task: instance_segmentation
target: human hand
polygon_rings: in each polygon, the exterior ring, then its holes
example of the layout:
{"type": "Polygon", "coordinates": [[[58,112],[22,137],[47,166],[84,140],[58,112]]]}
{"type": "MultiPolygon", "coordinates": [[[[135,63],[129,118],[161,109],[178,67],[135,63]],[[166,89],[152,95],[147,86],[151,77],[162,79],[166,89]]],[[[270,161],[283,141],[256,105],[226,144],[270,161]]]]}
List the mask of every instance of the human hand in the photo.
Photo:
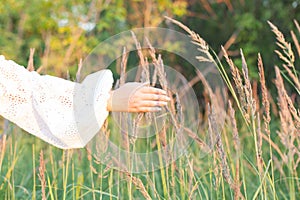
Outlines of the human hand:
{"type": "Polygon", "coordinates": [[[153,112],[160,111],[162,106],[166,106],[171,99],[167,96],[167,92],[161,89],[156,88],[148,86],[149,83],[130,82],[125,84],[119,88],[111,92],[110,99],[109,97],[107,109],[108,111],[123,112],[153,112]]]}

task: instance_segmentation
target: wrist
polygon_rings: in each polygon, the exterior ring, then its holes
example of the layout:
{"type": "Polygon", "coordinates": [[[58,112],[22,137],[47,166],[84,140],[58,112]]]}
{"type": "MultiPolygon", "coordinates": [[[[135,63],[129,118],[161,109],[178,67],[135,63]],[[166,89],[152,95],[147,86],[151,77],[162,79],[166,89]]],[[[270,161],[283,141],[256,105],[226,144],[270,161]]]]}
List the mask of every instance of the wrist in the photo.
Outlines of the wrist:
{"type": "Polygon", "coordinates": [[[111,90],[109,93],[109,98],[107,102],[107,111],[112,111],[112,98],[114,91],[111,90]]]}

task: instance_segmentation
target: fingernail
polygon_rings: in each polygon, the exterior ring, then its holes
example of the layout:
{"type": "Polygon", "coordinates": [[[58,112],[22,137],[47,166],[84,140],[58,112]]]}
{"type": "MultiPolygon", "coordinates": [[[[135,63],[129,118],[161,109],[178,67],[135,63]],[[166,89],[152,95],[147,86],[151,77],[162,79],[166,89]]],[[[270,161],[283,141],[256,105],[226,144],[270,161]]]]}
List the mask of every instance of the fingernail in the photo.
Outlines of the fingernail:
{"type": "Polygon", "coordinates": [[[164,90],[162,90],[162,93],[165,95],[168,93],[164,90]]]}
{"type": "Polygon", "coordinates": [[[156,112],[163,110],[159,107],[155,107],[152,109],[156,112]]]}
{"type": "Polygon", "coordinates": [[[167,98],[166,96],[167,101],[171,101],[171,98],[167,96],[167,98]]]}

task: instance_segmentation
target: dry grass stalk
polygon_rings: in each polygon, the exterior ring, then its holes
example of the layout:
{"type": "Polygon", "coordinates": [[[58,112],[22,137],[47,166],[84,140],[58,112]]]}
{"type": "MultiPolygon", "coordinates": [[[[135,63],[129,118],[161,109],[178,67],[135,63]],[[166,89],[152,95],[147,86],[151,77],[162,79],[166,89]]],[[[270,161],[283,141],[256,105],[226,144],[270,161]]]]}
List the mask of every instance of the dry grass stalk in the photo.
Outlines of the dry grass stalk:
{"type": "MultiPolygon", "coordinates": [[[[167,82],[166,75],[164,68],[163,59],[162,61],[161,55],[158,55],[158,59],[156,56],[156,52],[152,45],[151,44],[148,38],[145,38],[147,44],[149,48],[149,51],[148,51],[152,60],[152,62],[155,68],[154,75],[155,76],[157,75],[162,88],[163,89],[166,91],[168,91],[168,86],[167,82]]],[[[152,83],[155,84],[157,79],[158,78],[153,78],[152,83]],[[155,83],[154,81],[155,79],[155,83]]]]}
{"type": "Polygon", "coordinates": [[[128,151],[129,151],[130,147],[130,137],[128,133],[128,129],[127,131],[125,123],[126,124],[130,124],[131,122],[129,117],[124,114],[126,116],[127,120],[124,119],[124,115],[122,119],[121,117],[122,122],[121,120],[121,130],[122,140],[122,144],[121,144],[124,149],[128,151]]]}
{"type": "Polygon", "coordinates": [[[246,107],[247,114],[249,117],[249,114],[252,118],[253,119],[255,118],[256,104],[254,99],[253,98],[253,93],[251,84],[248,73],[248,67],[242,50],[240,50],[242,61],[242,70],[245,84],[244,85],[244,90],[246,98],[246,105],[243,106],[246,107]]]}
{"type": "Polygon", "coordinates": [[[228,102],[229,107],[229,111],[231,124],[232,128],[234,148],[235,148],[236,154],[237,155],[235,159],[236,160],[235,169],[235,176],[233,185],[234,191],[234,198],[235,200],[240,199],[241,196],[242,198],[242,195],[240,191],[241,182],[240,181],[240,160],[240,150],[241,152],[240,144],[240,140],[238,132],[237,125],[235,117],[235,111],[232,107],[231,101],[228,102]]]}
{"type": "Polygon", "coordinates": [[[86,149],[87,151],[87,157],[90,165],[89,166],[91,171],[95,174],[97,174],[97,171],[92,164],[93,162],[93,154],[90,149],[86,149]]]}
{"type": "MultiPolygon", "coordinates": [[[[154,71],[156,76],[156,74],[157,74],[159,82],[163,90],[167,91],[169,94],[167,95],[171,96],[171,92],[169,89],[165,71],[163,61],[160,54],[157,59],[156,55],[156,51],[155,50],[148,39],[149,38],[145,38],[147,44],[149,48],[149,53],[156,71],[154,71]]],[[[167,105],[165,108],[170,115],[172,123],[175,126],[176,130],[179,130],[181,126],[180,121],[179,123],[176,117],[176,110],[173,98],[171,98],[171,110],[167,105]]],[[[155,83],[153,82],[152,82],[153,84],[155,83]]]]}
{"type": "Polygon", "coordinates": [[[133,129],[132,138],[130,139],[130,143],[132,144],[136,144],[135,143],[138,137],[137,134],[138,128],[141,121],[144,115],[143,113],[138,113],[136,117],[133,120],[133,129]]]}
{"type": "Polygon", "coordinates": [[[139,58],[140,64],[143,68],[145,65],[145,60],[142,50],[141,46],[137,39],[135,34],[133,34],[135,33],[131,31],[132,37],[134,40],[136,45],[137,51],[139,58]]]}
{"type": "Polygon", "coordinates": [[[299,42],[294,32],[295,31],[290,30],[292,31],[290,32],[294,43],[297,51],[298,53],[299,58],[300,56],[300,47],[299,42]]]}
{"type": "MultiPolygon", "coordinates": [[[[217,190],[220,182],[220,178],[221,176],[220,171],[221,167],[218,165],[217,160],[217,153],[215,150],[213,153],[213,173],[215,177],[215,188],[213,189],[217,190]]],[[[212,129],[208,130],[211,131],[211,130],[212,129]]]]}
{"type": "Polygon", "coordinates": [[[294,65],[295,57],[291,47],[291,44],[286,41],[284,35],[280,32],[276,26],[269,21],[268,22],[268,23],[270,26],[272,30],[272,31],[276,36],[277,41],[276,44],[282,49],[284,54],[276,50],[275,51],[275,52],[282,60],[286,62],[289,67],[294,67],[294,65]]]}
{"type": "Polygon", "coordinates": [[[135,32],[130,32],[132,33],[132,37],[135,42],[136,47],[138,56],[139,58],[140,66],[139,66],[136,79],[143,79],[142,82],[149,82],[150,84],[149,75],[149,67],[147,60],[143,54],[143,51],[140,44],[137,39],[135,34],[133,33],[135,32]],[[142,75],[142,77],[138,77],[141,75],[142,75]],[[148,70],[147,68],[148,66],[148,70]]]}
{"type": "MultiPolygon", "coordinates": [[[[204,92],[208,94],[211,100],[211,101],[216,100],[218,100],[215,97],[215,95],[212,89],[207,81],[205,77],[199,69],[196,69],[196,72],[197,76],[199,79],[203,84],[204,88],[204,92]]],[[[217,105],[215,101],[214,103],[210,102],[212,103],[210,104],[217,105]]]]}
{"type": "MultiPolygon", "coordinates": [[[[280,52],[281,51],[275,50],[275,52],[279,57],[280,59],[287,63],[289,67],[292,67],[293,65],[293,63],[280,52]]],[[[282,47],[280,48],[285,48],[283,47],[282,47]]]]}
{"type": "MultiPolygon", "coordinates": [[[[171,97],[171,101],[170,106],[165,106],[166,111],[170,114],[171,119],[171,123],[174,125],[176,134],[182,127],[181,119],[182,117],[182,109],[180,101],[180,99],[177,92],[175,94],[175,99],[171,97]]],[[[156,61],[154,58],[154,63],[153,63],[157,71],[157,74],[159,82],[163,90],[167,91],[169,96],[173,95],[171,91],[169,89],[166,72],[165,71],[163,61],[161,55],[158,55],[158,59],[156,61]]],[[[166,125],[164,125],[164,129],[163,130],[159,135],[163,146],[167,145],[166,125]]],[[[154,49],[152,48],[151,53],[154,49]]]]}
{"type": "MultiPolygon", "coordinates": [[[[100,131],[104,134],[99,134],[97,135],[101,138],[99,138],[101,142],[105,140],[106,142],[105,144],[101,145],[97,145],[97,149],[96,149],[98,153],[102,152],[106,152],[108,147],[109,139],[111,131],[112,130],[108,129],[108,120],[105,120],[104,124],[102,126],[100,131]],[[101,151],[100,150],[99,148],[101,148],[101,151]],[[103,138],[104,137],[106,138],[103,138]]],[[[99,153],[98,155],[100,155],[99,153]]]]}
{"type": "MultiPolygon", "coordinates": [[[[125,77],[126,72],[128,56],[128,53],[126,53],[126,49],[124,46],[123,50],[121,64],[120,69],[120,78],[119,80],[115,86],[115,88],[117,88],[125,84],[126,80],[126,75],[125,77]]],[[[121,123],[122,142],[121,146],[127,150],[129,150],[130,146],[129,136],[127,131],[125,130],[124,125],[124,124],[128,123],[123,119],[125,118],[129,119],[128,118],[126,114],[120,113],[122,114],[119,114],[124,116],[119,119],[122,120],[118,123],[121,123]]],[[[135,37],[134,33],[132,31],[132,36],[135,37]]],[[[107,130],[106,128],[105,132],[108,133],[106,130],[107,130]]]]}
{"type": "Polygon", "coordinates": [[[161,55],[158,55],[157,63],[156,61],[154,64],[155,65],[157,69],[157,73],[159,80],[160,83],[163,90],[168,91],[168,86],[167,82],[166,75],[164,68],[163,59],[162,61],[161,55]]]}
{"type": "Polygon", "coordinates": [[[247,105],[246,99],[247,99],[245,94],[244,89],[243,81],[241,77],[240,73],[238,69],[233,62],[232,59],[230,59],[225,49],[222,47],[223,52],[227,63],[229,64],[231,71],[232,76],[235,84],[235,88],[236,88],[239,95],[239,101],[241,104],[241,109],[245,118],[248,121],[246,122],[250,122],[250,118],[248,113],[247,113],[244,105],[247,105]]]}
{"type": "Polygon", "coordinates": [[[227,158],[222,141],[221,135],[221,131],[216,119],[216,114],[214,110],[214,107],[210,107],[209,121],[207,122],[210,124],[212,133],[210,134],[215,134],[216,136],[216,145],[219,158],[221,162],[220,163],[221,166],[219,167],[222,169],[222,173],[225,180],[230,186],[233,190],[234,188],[234,187],[228,164],[227,162],[227,158]]]}
{"type": "Polygon", "coordinates": [[[294,19],[294,23],[299,33],[300,33],[300,27],[298,21],[294,19]]]}
{"type": "Polygon", "coordinates": [[[45,171],[46,171],[45,167],[45,163],[43,155],[43,151],[41,149],[40,156],[40,161],[39,172],[38,176],[41,183],[42,191],[42,200],[46,200],[47,199],[46,196],[46,184],[45,171]]]}
{"type": "MultiPolygon", "coordinates": [[[[217,95],[219,94],[214,93],[214,92],[211,87],[208,83],[206,79],[200,70],[196,69],[197,76],[202,83],[203,83],[204,89],[204,98],[206,103],[210,103],[212,107],[214,107],[215,112],[219,114],[220,117],[223,113],[222,112],[222,106],[224,106],[220,103],[220,99],[223,99],[217,97],[221,97],[217,95]],[[207,97],[207,93],[208,95],[210,97],[207,97]]],[[[220,119],[221,117],[217,118],[220,119]]]]}
{"type": "Polygon", "coordinates": [[[263,63],[262,59],[260,54],[258,54],[258,63],[259,75],[261,84],[262,98],[262,103],[264,110],[263,121],[264,119],[264,128],[265,132],[269,135],[270,133],[270,129],[269,125],[271,120],[270,113],[270,104],[268,96],[268,92],[265,81],[265,77],[263,63]]]}
{"type": "Polygon", "coordinates": [[[213,56],[211,55],[209,51],[209,47],[205,40],[199,36],[200,35],[191,30],[186,26],[180,22],[169,17],[166,16],[164,17],[173,23],[177,25],[187,32],[190,36],[194,44],[195,44],[201,48],[197,49],[205,55],[206,56],[200,56],[196,57],[201,63],[201,61],[208,62],[214,62],[213,56]]]}
{"type": "Polygon", "coordinates": [[[258,112],[260,109],[260,102],[258,94],[258,83],[255,79],[252,84],[253,97],[255,102],[255,108],[256,108],[255,112],[258,112]]]}
{"type": "Polygon", "coordinates": [[[279,154],[283,162],[287,163],[287,158],[285,154],[283,154],[283,153],[277,144],[270,139],[269,137],[264,134],[262,134],[262,138],[266,141],[271,144],[272,148],[279,154]]]}
{"type": "Polygon", "coordinates": [[[154,63],[158,62],[156,56],[156,52],[154,48],[151,44],[148,38],[145,38],[147,44],[149,48],[148,52],[149,52],[151,59],[152,57],[152,62],[154,63]]]}
{"type": "Polygon", "coordinates": [[[239,153],[241,151],[240,146],[240,141],[238,132],[237,123],[235,117],[235,110],[233,109],[231,101],[229,101],[228,104],[229,108],[230,120],[233,131],[233,137],[234,147],[237,153],[239,153]]]}
{"type": "Polygon", "coordinates": [[[148,83],[150,84],[150,73],[149,69],[150,71],[148,59],[149,58],[145,57],[145,66],[143,66],[143,68],[141,76],[141,82],[148,83]]]}
{"type": "Polygon", "coordinates": [[[156,52],[152,45],[151,44],[148,38],[145,38],[147,44],[149,48],[149,50],[148,51],[152,60],[152,62],[154,66],[154,72],[152,80],[152,84],[155,84],[157,80],[157,76],[159,79],[159,81],[162,88],[163,89],[166,91],[168,91],[168,87],[167,83],[166,74],[164,68],[163,59],[162,61],[161,55],[158,55],[158,59],[156,56],[156,52]]]}
{"type": "MultiPolygon", "coordinates": [[[[106,120],[100,130],[101,134],[97,134],[95,139],[95,143],[101,143],[101,145],[95,145],[95,153],[92,155],[96,164],[100,164],[102,162],[100,161],[105,162],[104,160],[100,160],[100,156],[103,155],[104,152],[107,152],[109,139],[111,131],[112,130],[108,129],[108,120],[106,120]]],[[[91,146],[87,145],[86,148],[87,152],[92,152],[91,148],[92,148],[91,146]]],[[[80,152],[81,151],[77,152],[80,153],[80,152]]]]}
{"type": "Polygon", "coordinates": [[[164,120],[163,125],[159,133],[158,132],[159,136],[159,140],[164,148],[165,147],[166,147],[168,143],[167,142],[167,134],[166,136],[167,126],[168,126],[164,120]]]}
{"type": "Polygon", "coordinates": [[[127,63],[128,59],[128,53],[126,53],[126,47],[124,47],[123,50],[121,63],[120,78],[120,86],[124,85],[126,80],[125,74],[126,74],[127,63]]]}
{"type": "Polygon", "coordinates": [[[279,114],[280,116],[281,127],[281,131],[278,131],[278,134],[281,140],[281,141],[288,150],[288,156],[289,158],[293,158],[295,154],[300,154],[299,146],[299,144],[297,148],[294,143],[299,137],[299,129],[296,128],[293,119],[292,115],[290,111],[292,103],[284,87],[283,81],[279,70],[278,67],[275,67],[276,77],[275,84],[277,88],[278,92],[278,102],[280,110],[279,114]]]}
{"type": "Polygon", "coordinates": [[[182,106],[178,92],[175,93],[176,105],[176,114],[177,122],[180,124],[182,124],[183,120],[183,113],[182,115],[183,111],[182,106]]]}
{"type": "Polygon", "coordinates": [[[262,138],[261,125],[260,116],[261,115],[257,114],[257,131],[256,129],[257,135],[257,156],[256,154],[257,158],[257,164],[261,178],[263,175],[263,164],[264,164],[262,156],[262,138]]]}
{"type": "Polygon", "coordinates": [[[198,137],[197,133],[194,133],[193,131],[186,127],[183,128],[183,129],[188,136],[190,137],[198,144],[202,151],[209,153],[211,150],[212,148],[213,147],[209,145],[200,138],[198,137]]]}
{"type": "Polygon", "coordinates": [[[286,71],[287,71],[289,76],[290,76],[294,83],[296,88],[300,91],[300,82],[296,75],[292,72],[290,68],[288,68],[285,64],[281,65],[283,66],[286,71]]]}
{"type": "Polygon", "coordinates": [[[285,177],[286,176],[282,166],[283,166],[281,160],[280,160],[275,156],[273,156],[273,158],[274,164],[276,168],[279,172],[282,177],[285,177]]]}
{"type": "MultiPolygon", "coordinates": [[[[152,76],[152,86],[155,86],[158,77],[158,80],[163,90],[168,91],[170,97],[171,95],[171,91],[169,90],[166,72],[165,73],[164,64],[161,55],[156,56],[156,52],[152,45],[151,44],[148,38],[144,38],[148,46],[148,52],[152,60],[152,64],[154,65],[154,73],[152,76]]],[[[176,96],[176,101],[174,102],[173,97],[170,106],[170,108],[167,106],[164,108],[169,112],[171,117],[172,123],[175,127],[176,131],[180,129],[181,125],[180,121],[181,117],[182,110],[181,109],[181,105],[177,93],[176,96]],[[176,102],[176,107],[175,109],[174,103],[176,102]]],[[[147,59],[146,58],[145,66],[142,73],[142,77],[145,81],[150,83],[150,79],[149,64],[147,59]]],[[[166,126],[164,123],[162,131],[159,134],[159,138],[162,144],[162,146],[166,146],[167,144],[166,126]]]]}
{"type": "Polygon", "coordinates": [[[124,174],[126,179],[134,185],[136,186],[137,190],[139,190],[144,197],[145,199],[150,200],[152,199],[148,192],[147,191],[143,183],[139,178],[134,176],[128,171],[126,166],[120,162],[113,156],[112,159],[115,164],[121,169],[120,173],[124,174]]]}
{"type": "MultiPolygon", "coordinates": [[[[282,131],[286,134],[284,135],[288,136],[294,128],[293,127],[293,122],[291,114],[289,111],[289,107],[286,98],[287,94],[284,85],[283,80],[278,67],[275,67],[276,77],[275,84],[277,88],[278,92],[278,105],[280,109],[280,113],[279,111],[280,116],[282,131]]],[[[288,145],[288,143],[284,143],[284,145],[288,145]]],[[[282,138],[282,139],[286,140],[283,138],[282,138]]]]}
{"type": "MultiPolygon", "coordinates": [[[[162,88],[163,89],[169,93],[167,77],[164,67],[163,61],[161,55],[158,55],[158,57],[156,60],[155,51],[155,50],[150,43],[148,39],[149,38],[146,38],[149,48],[149,53],[152,59],[154,67],[154,73],[152,79],[152,83],[154,87],[155,85],[158,77],[158,80],[162,88]]],[[[180,126],[180,121],[174,116],[178,116],[176,114],[176,109],[174,106],[174,102],[172,103],[171,104],[171,110],[167,107],[164,108],[169,111],[170,111],[171,115],[172,121],[176,128],[176,130],[179,130],[180,126]]],[[[167,126],[164,121],[163,129],[159,134],[159,138],[164,148],[167,144],[167,136],[166,134],[167,126]]],[[[146,65],[144,68],[144,73],[142,74],[145,78],[143,79],[147,82],[150,82],[150,76],[148,60],[146,58],[146,65]]],[[[176,99],[177,105],[177,106],[181,106],[180,105],[179,99],[176,99]]],[[[181,114],[181,109],[177,109],[177,113],[181,114]]],[[[153,114],[153,118],[155,117],[153,114]]],[[[177,98],[177,93],[176,96],[177,98]]]]}
{"type": "MultiPolygon", "coordinates": [[[[189,170],[189,175],[190,179],[189,184],[189,196],[188,194],[189,198],[187,199],[194,199],[195,197],[194,193],[198,188],[199,182],[194,178],[195,176],[194,166],[194,162],[193,161],[195,160],[188,160],[189,170]],[[193,186],[194,181],[195,183],[193,186]]],[[[175,198],[175,195],[174,196],[175,198]]]]}
{"type": "Polygon", "coordinates": [[[287,101],[289,110],[292,115],[294,119],[294,123],[297,130],[300,131],[300,119],[299,114],[294,106],[294,105],[290,97],[290,95],[289,97],[286,93],[285,95],[286,101],[287,101]]]}
{"type": "Polygon", "coordinates": [[[156,66],[153,71],[152,80],[152,87],[154,87],[157,81],[157,72],[158,74],[156,66]]]}

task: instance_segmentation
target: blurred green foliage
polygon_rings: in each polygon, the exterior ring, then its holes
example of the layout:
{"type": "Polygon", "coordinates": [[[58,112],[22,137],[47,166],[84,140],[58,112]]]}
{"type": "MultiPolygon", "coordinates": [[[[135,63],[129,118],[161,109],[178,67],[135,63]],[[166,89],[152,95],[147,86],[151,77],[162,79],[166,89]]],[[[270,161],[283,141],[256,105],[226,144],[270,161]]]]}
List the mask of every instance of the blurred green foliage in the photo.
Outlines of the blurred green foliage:
{"type": "Polygon", "coordinates": [[[273,52],[276,48],[275,39],[267,23],[267,19],[282,29],[284,35],[289,35],[288,30],[294,29],[293,19],[300,19],[300,0],[294,0],[257,0],[253,1],[237,0],[190,0],[161,0],[157,1],[143,0],[131,0],[127,1],[119,0],[104,1],[90,0],[33,0],[29,2],[25,0],[2,0],[0,7],[0,53],[21,64],[26,66],[29,55],[29,48],[36,48],[35,61],[36,68],[42,65],[44,73],[66,77],[66,72],[70,71],[73,76],[80,59],[85,57],[95,46],[105,39],[122,31],[136,27],[151,26],[164,26],[175,29],[173,25],[164,22],[164,15],[178,19],[200,34],[212,47],[216,52],[220,51],[220,46],[225,44],[233,34],[233,42],[228,47],[229,54],[233,57],[238,57],[234,60],[240,67],[239,49],[242,48],[248,62],[252,78],[257,78],[257,70],[256,65],[257,53],[261,52],[266,68],[267,73],[272,75],[274,71],[273,67],[281,62],[273,52]]]}
{"type": "MultiPolygon", "coordinates": [[[[248,63],[250,76],[253,78],[258,78],[257,69],[257,54],[259,51],[262,55],[265,66],[266,73],[270,75],[274,79],[274,65],[279,65],[282,63],[274,53],[276,48],[275,37],[268,26],[267,21],[270,21],[274,24],[290,39],[289,30],[294,30],[296,29],[293,23],[294,18],[299,21],[300,17],[300,0],[287,0],[283,1],[279,0],[260,0],[248,1],[242,0],[220,1],[209,1],[203,0],[201,1],[193,1],[189,7],[189,10],[192,15],[185,17],[184,22],[192,29],[201,34],[206,41],[210,44],[215,51],[220,51],[220,46],[225,44],[228,39],[235,33],[236,35],[234,42],[229,48],[229,54],[233,57],[238,57],[235,60],[237,66],[241,66],[241,61],[239,58],[239,49],[242,48],[248,63]],[[207,2],[208,6],[204,6],[203,2],[207,2]],[[225,2],[223,3],[215,3],[217,2],[225,2]]],[[[269,78],[267,79],[270,81],[273,79],[269,78]]]]}

